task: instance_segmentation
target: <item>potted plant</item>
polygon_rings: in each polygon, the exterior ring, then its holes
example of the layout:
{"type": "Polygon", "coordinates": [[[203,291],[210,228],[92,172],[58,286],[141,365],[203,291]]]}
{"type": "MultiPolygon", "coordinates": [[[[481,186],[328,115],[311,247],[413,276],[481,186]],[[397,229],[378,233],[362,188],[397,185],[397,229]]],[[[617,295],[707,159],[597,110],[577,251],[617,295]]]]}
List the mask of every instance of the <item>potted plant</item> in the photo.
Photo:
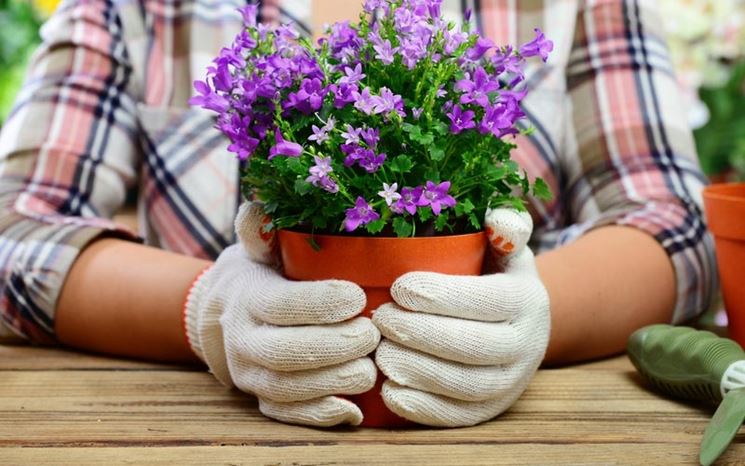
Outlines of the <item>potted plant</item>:
{"type": "MultiPolygon", "coordinates": [[[[486,246],[482,223],[486,210],[502,205],[524,210],[522,195],[530,193],[546,199],[550,194],[542,179],[531,180],[510,157],[511,137],[519,132],[520,102],[526,94],[522,67],[527,57],[540,56],[545,60],[553,45],[537,29],[535,39],[517,48],[496,45],[471,30],[468,22],[459,27],[442,19],[438,0],[368,0],[357,24],[342,22],[331,25],[315,47],[287,24],[272,28],[257,23],[255,5],[241,8],[245,25],[231,46],[224,49],[209,68],[206,81],[194,83],[198,94],[190,103],[217,112],[217,126],[230,140],[229,148],[241,161],[243,195],[260,199],[278,235],[285,274],[292,279],[308,280],[334,278],[351,280],[363,286],[368,296],[367,313],[391,298],[387,289],[396,278],[407,271],[426,270],[455,274],[480,274],[486,246]]],[[[395,422],[375,390],[355,399],[365,413],[365,425],[389,425],[395,422]]]]}

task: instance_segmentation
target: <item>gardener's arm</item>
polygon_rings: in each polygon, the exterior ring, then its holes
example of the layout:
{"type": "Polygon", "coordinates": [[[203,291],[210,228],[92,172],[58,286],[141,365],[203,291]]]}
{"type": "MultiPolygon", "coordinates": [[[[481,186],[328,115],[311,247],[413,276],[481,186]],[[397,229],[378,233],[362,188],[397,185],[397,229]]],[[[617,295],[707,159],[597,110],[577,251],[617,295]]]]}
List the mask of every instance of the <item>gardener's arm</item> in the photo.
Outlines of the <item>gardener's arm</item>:
{"type": "Polygon", "coordinates": [[[184,303],[188,289],[198,274],[208,266],[210,262],[120,240],[104,238],[91,243],[79,256],[69,273],[58,302],[55,325],[56,335],[61,343],[77,348],[115,355],[165,361],[182,361],[197,360],[185,340],[182,317],[184,303]]]}
{"type": "Polygon", "coordinates": [[[606,226],[590,232],[575,242],[538,256],[537,263],[540,275],[548,291],[551,304],[551,336],[544,362],[550,364],[572,362],[605,356],[622,351],[630,334],[639,327],[653,323],[670,322],[675,300],[675,277],[669,257],[654,238],[636,229],[616,226],[606,226]]]}
{"type": "MultiPolygon", "coordinates": [[[[625,227],[604,227],[588,234],[574,243],[538,257],[539,270],[550,295],[552,315],[552,332],[546,359],[549,363],[567,362],[599,357],[621,351],[629,334],[638,327],[651,323],[669,321],[674,301],[674,276],[668,257],[655,240],[641,232],[625,227]]],[[[119,355],[161,360],[193,360],[183,335],[182,317],[183,303],[188,287],[208,262],[114,239],[100,239],[86,248],[75,263],[64,286],[57,311],[56,331],[60,341],[74,347],[119,355]]]]}

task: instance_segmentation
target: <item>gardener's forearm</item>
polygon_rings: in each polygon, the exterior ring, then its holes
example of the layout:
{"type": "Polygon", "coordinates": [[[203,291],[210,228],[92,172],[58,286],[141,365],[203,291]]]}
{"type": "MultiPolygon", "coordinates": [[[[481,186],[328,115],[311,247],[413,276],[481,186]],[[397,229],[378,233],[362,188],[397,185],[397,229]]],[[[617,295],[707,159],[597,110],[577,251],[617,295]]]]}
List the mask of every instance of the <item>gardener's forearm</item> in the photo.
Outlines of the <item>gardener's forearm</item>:
{"type": "Polygon", "coordinates": [[[548,290],[551,302],[551,336],[545,362],[549,364],[563,363],[599,357],[621,352],[624,348],[628,337],[634,330],[647,324],[670,321],[675,300],[674,272],[668,256],[658,242],[648,235],[636,229],[609,225],[590,232],[572,244],[541,255],[537,258],[539,272],[548,290]]]}
{"type": "Polygon", "coordinates": [[[205,261],[115,239],[100,239],[85,249],[77,259],[68,276],[58,302],[55,328],[61,343],[77,348],[116,355],[168,361],[181,361],[196,360],[185,340],[181,324],[183,304],[188,288],[200,271],[210,264],[205,261]]]}

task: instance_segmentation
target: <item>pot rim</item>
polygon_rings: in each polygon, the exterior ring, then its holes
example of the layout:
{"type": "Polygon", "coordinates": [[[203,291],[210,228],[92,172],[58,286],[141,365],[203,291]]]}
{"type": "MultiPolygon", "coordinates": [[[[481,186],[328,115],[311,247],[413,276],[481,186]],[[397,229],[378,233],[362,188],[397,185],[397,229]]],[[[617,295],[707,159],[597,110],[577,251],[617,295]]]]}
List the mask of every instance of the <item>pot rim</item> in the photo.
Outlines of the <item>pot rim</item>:
{"type": "Polygon", "coordinates": [[[358,240],[362,239],[371,240],[433,240],[447,238],[471,237],[486,234],[485,229],[477,232],[446,235],[428,236],[401,237],[389,236],[368,236],[362,235],[358,236],[338,234],[322,234],[305,232],[288,229],[279,229],[277,234],[288,234],[304,236],[309,236],[325,238],[351,239],[358,240]]]}
{"type": "Polygon", "coordinates": [[[717,200],[737,202],[745,202],[745,182],[734,182],[732,183],[718,183],[705,186],[703,192],[704,197],[717,200]]]}

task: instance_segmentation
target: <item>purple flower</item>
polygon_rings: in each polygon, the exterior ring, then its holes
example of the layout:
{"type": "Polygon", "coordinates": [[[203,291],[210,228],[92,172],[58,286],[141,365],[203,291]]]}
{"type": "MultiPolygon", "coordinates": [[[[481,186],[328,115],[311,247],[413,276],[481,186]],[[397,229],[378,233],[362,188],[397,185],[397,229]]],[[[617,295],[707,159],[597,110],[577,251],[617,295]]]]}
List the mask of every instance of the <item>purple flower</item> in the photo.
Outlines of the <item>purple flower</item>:
{"type": "Polygon", "coordinates": [[[344,228],[349,232],[353,231],[361,225],[367,224],[380,218],[379,214],[375,212],[371,205],[367,203],[363,197],[358,197],[355,203],[355,207],[345,210],[346,216],[344,223],[344,228]]]}
{"type": "Polygon", "coordinates": [[[488,94],[496,90],[500,87],[498,82],[490,79],[483,67],[478,67],[474,73],[473,80],[467,77],[455,83],[455,90],[465,93],[460,97],[460,102],[464,104],[475,103],[485,108],[489,103],[489,96],[488,94]]]}
{"type": "Polygon", "coordinates": [[[468,39],[468,35],[466,33],[459,31],[455,32],[445,31],[444,36],[445,40],[444,49],[443,49],[446,54],[451,55],[468,39]]]}
{"type": "Polygon", "coordinates": [[[418,19],[412,12],[410,8],[399,8],[395,10],[394,17],[394,22],[396,31],[400,34],[411,32],[414,25],[418,19]]]}
{"type": "Polygon", "coordinates": [[[258,145],[260,141],[248,134],[248,130],[251,120],[250,116],[242,118],[237,114],[234,113],[229,115],[224,113],[218,120],[217,127],[228,137],[231,142],[227,149],[231,152],[235,153],[240,160],[246,160],[251,156],[258,145]]]}
{"type": "Polygon", "coordinates": [[[366,76],[362,71],[361,65],[359,62],[354,68],[347,66],[344,68],[345,75],[339,79],[339,84],[354,84],[358,82],[366,76]]]}
{"type": "Polygon", "coordinates": [[[359,49],[364,42],[358,35],[355,29],[352,28],[349,21],[335,23],[331,26],[328,38],[328,44],[333,57],[346,63],[348,59],[356,56],[359,49]]]}
{"type": "Polygon", "coordinates": [[[375,107],[379,99],[375,96],[371,94],[369,86],[367,87],[360,93],[354,93],[355,101],[355,108],[364,113],[368,115],[375,113],[375,107]]]}
{"type": "Polygon", "coordinates": [[[268,158],[270,160],[276,156],[281,155],[289,157],[299,157],[303,150],[301,145],[284,139],[279,129],[275,129],[275,145],[270,150],[268,158]]]}
{"type": "Polygon", "coordinates": [[[447,181],[437,184],[427,180],[425,188],[417,202],[417,206],[430,206],[435,215],[439,215],[443,208],[454,207],[456,204],[456,200],[448,194],[450,183],[451,182],[447,181]]]}
{"type": "Polygon", "coordinates": [[[423,190],[422,186],[414,188],[403,187],[400,193],[402,197],[391,206],[391,210],[397,213],[402,213],[405,211],[412,215],[416,214],[418,202],[423,190]]]}
{"type": "Polygon", "coordinates": [[[482,37],[478,37],[476,43],[467,51],[465,55],[467,59],[474,61],[481,59],[485,54],[488,50],[494,47],[494,42],[487,38],[482,37]]]}
{"type": "Polygon", "coordinates": [[[524,57],[540,56],[544,62],[546,62],[549,54],[553,49],[554,46],[552,41],[545,38],[544,32],[537,28],[535,30],[536,34],[535,38],[529,42],[522,45],[519,49],[520,54],[524,57]]]}
{"type": "Polygon", "coordinates": [[[447,113],[448,118],[451,120],[450,133],[457,134],[464,130],[474,128],[476,123],[473,121],[475,114],[473,111],[469,110],[463,111],[459,105],[455,105],[450,113],[447,113]]]}
{"type": "Polygon", "coordinates": [[[363,128],[354,128],[350,125],[348,123],[345,127],[345,131],[341,135],[345,140],[346,144],[360,144],[360,136],[363,128]]]}
{"type": "Polygon", "coordinates": [[[380,96],[375,101],[373,109],[374,113],[380,113],[387,114],[391,112],[395,112],[402,117],[406,115],[403,110],[403,98],[399,95],[393,94],[391,90],[386,87],[380,87],[380,96]]]}
{"type": "Polygon", "coordinates": [[[424,58],[427,52],[427,48],[429,37],[426,41],[421,37],[414,36],[401,40],[400,53],[404,64],[409,70],[415,68],[420,59],[424,58]]]}
{"type": "Polygon", "coordinates": [[[376,53],[375,58],[379,59],[380,61],[386,65],[392,64],[395,59],[395,53],[400,49],[397,47],[393,48],[390,41],[386,39],[379,44],[374,45],[374,49],[376,53]]]}
{"type": "Polygon", "coordinates": [[[248,4],[238,9],[241,14],[243,19],[243,23],[246,28],[253,28],[257,26],[257,22],[258,4],[248,4]]]}
{"type": "Polygon", "coordinates": [[[293,107],[306,114],[309,114],[320,109],[323,103],[323,100],[329,89],[323,88],[321,81],[316,78],[311,79],[303,79],[300,90],[297,92],[293,107]]]}
{"type": "Polygon", "coordinates": [[[348,155],[344,158],[344,165],[350,167],[356,163],[363,168],[369,173],[373,173],[379,169],[387,158],[385,153],[376,154],[373,150],[354,144],[345,144],[341,146],[341,151],[348,155]]]}
{"type": "Polygon", "coordinates": [[[379,140],[379,130],[372,128],[367,128],[363,130],[362,129],[361,134],[362,138],[365,142],[369,148],[374,148],[379,140]]]}
{"type": "Polygon", "coordinates": [[[223,113],[227,111],[230,105],[228,100],[224,97],[212,91],[209,85],[205,82],[196,80],[198,81],[194,81],[194,88],[201,95],[194,96],[187,102],[191,105],[199,106],[206,109],[219,113],[223,113]]]}
{"type": "Polygon", "coordinates": [[[492,57],[492,62],[495,68],[496,73],[500,74],[504,72],[522,76],[523,72],[521,66],[523,61],[522,57],[515,55],[511,46],[505,46],[502,50],[498,50],[492,57]]]}
{"type": "Polygon", "coordinates": [[[366,12],[370,13],[374,13],[376,9],[380,8],[384,8],[386,14],[388,10],[388,0],[366,0],[363,7],[366,12]]]}
{"type": "Polygon", "coordinates": [[[355,102],[355,95],[358,95],[358,87],[355,85],[343,84],[339,85],[333,84],[329,88],[334,96],[334,108],[340,109],[346,106],[347,104],[355,102]]]}
{"type": "Polygon", "coordinates": [[[314,156],[315,163],[316,164],[309,169],[310,176],[307,177],[305,181],[310,183],[315,186],[323,189],[331,193],[336,193],[339,189],[337,184],[329,175],[333,170],[331,163],[331,157],[324,157],[314,156]]]}
{"type": "Polygon", "coordinates": [[[417,120],[419,119],[423,111],[423,108],[413,108],[412,111],[412,116],[417,120]]]}
{"type": "Polygon", "coordinates": [[[487,108],[477,130],[482,134],[486,134],[490,133],[497,137],[500,137],[508,133],[517,119],[523,116],[523,113],[514,99],[508,99],[504,102],[500,102],[487,108]]]}
{"type": "Polygon", "coordinates": [[[319,128],[318,126],[312,125],[313,134],[307,138],[310,141],[312,141],[319,145],[328,140],[329,138],[326,127],[319,128]]]}
{"type": "Polygon", "coordinates": [[[378,192],[377,194],[384,199],[389,207],[395,202],[401,199],[401,194],[397,192],[398,186],[396,182],[391,185],[386,184],[388,183],[383,183],[383,190],[378,192]]]}
{"type": "Polygon", "coordinates": [[[357,152],[360,154],[360,158],[357,161],[359,165],[363,168],[369,173],[373,173],[377,171],[384,163],[386,158],[386,154],[384,153],[375,154],[375,152],[369,149],[361,149],[357,152]]]}

